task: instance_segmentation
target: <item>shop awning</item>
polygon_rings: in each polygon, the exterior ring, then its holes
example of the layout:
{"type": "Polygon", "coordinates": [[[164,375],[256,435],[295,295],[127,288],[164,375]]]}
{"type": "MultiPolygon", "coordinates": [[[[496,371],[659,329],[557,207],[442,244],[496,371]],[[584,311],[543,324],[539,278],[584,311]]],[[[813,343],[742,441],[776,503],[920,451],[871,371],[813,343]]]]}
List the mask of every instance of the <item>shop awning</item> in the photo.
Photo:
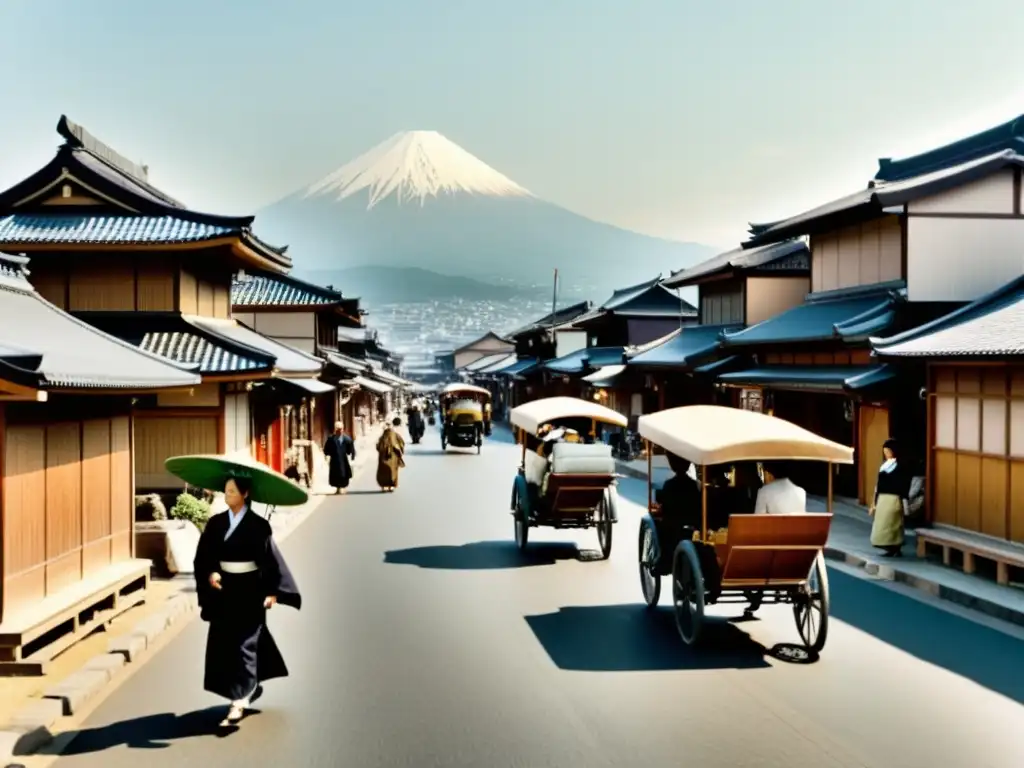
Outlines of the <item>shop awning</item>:
{"type": "Polygon", "coordinates": [[[872,366],[766,366],[719,374],[717,379],[724,384],[816,390],[857,392],[888,381],[895,377],[895,371],[885,364],[872,366]]]}
{"type": "Polygon", "coordinates": [[[339,368],[355,373],[361,373],[366,371],[369,367],[366,362],[338,353],[332,352],[328,352],[325,357],[329,363],[339,368]]]}
{"type": "Polygon", "coordinates": [[[587,376],[583,377],[583,380],[595,387],[611,387],[614,379],[626,370],[627,365],[611,365],[609,366],[604,366],[595,372],[587,376]]]}
{"type": "Polygon", "coordinates": [[[516,361],[510,365],[502,369],[499,373],[504,376],[514,376],[519,374],[536,365],[539,361],[535,358],[524,358],[516,361]]]}
{"type": "Polygon", "coordinates": [[[564,356],[544,363],[544,367],[556,373],[569,374],[577,374],[585,372],[588,368],[592,369],[604,366],[620,364],[625,360],[625,347],[590,347],[575,351],[564,356]]]}
{"type": "Polygon", "coordinates": [[[387,394],[392,392],[392,388],[386,384],[361,376],[356,376],[352,379],[363,388],[369,391],[379,394],[387,394]]]}
{"type": "Polygon", "coordinates": [[[400,377],[382,369],[375,369],[371,374],[382,381],[394,387],[401,387],[408,386],[410,383],[400,377]]]}
{"type": "Polygon", "coordinates": [[[322,394],[335,391],[336,387],[329,383],[312,378],[278,378],[274,380],[288,384],[312,394],[322,394]]]}
{"type": "Polygon", "coordinates": [[[856,294],[846,293],[838,297],[826,296],[810,299],[805,303],[750,327],[731,333],[724,333],[722,346],[735,346],[749,344],[777,344],[833,340],[862,341],[892,326],[896,318],[896,305],[900,300],[897,294],[897,286],[893,285],[889,289],[856,294]]]}
{"type": "Polygon", "coordinates": [[[672,336],[664,343],[635,355],[629,359],[628,365],[633,367],[648,368],[675,368],[684,369],[692,366],[715,352],[719,345],[723,332],[738,327],[721,325],[696,325],[684,327],[679,333],[672,336]]]}
{"type": "Polygon", "coordinates": [[[505,355],[499,360],[485,367],[479,369],[475,372],[482,375],[489,375],[504,371],[508,367],[517,362],[517,356],[514,352],[505,355]]]}

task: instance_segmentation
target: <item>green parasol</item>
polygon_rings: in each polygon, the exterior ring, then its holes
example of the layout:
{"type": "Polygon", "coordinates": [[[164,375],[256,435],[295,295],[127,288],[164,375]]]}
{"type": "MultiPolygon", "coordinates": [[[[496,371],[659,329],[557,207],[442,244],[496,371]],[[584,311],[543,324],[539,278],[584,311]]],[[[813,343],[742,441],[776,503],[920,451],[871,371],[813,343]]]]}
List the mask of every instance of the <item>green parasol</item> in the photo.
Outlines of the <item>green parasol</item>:
{"type": "Polygon", "coordinates": [[[234,477],[250,479],[251,483],[250,500],[272,506],[297,506],[306,503],[309,497],[306,491],[288,478],[261,464],[215,455],[193,455],[168,458],[165,462],[165,467],[168,472],[191,485],[215,492],[223,491],[227,479],[234,477]]]}

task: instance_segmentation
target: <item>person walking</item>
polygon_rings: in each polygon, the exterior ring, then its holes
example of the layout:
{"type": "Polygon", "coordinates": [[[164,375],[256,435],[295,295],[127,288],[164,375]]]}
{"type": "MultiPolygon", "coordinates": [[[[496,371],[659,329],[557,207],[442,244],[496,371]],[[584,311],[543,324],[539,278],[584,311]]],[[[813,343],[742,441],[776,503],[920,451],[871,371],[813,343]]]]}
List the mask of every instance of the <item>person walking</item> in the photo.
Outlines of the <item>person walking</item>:
{"type": "Polygon", "coordinates": [[[872,546],[882,549],[884,557],[900,557],[904,540],[904,529],[905,503],[909,500],[910,478],[899,460],[899,455],[896,441],[890,438],[883,445],[883,462],[880,467],[873,502],[868,512],[873,518],[873,522],[870,539],[872,546]]]}
{"type": "Polygon", "coordinates": [[[329,485],[335,489],[335,494],[342,494],[347,493],[347,488],[353,475],[351,463],[356,457],[354,442],[351,437],[344,432],[344,424],[339,421],[334,424],[334,433],[327,438],[324,447],[324,453],[329,463],[329,485]]]}
{"type": "Polygon", "coordinates": [[[404,459],[405,442],[395,428],[401,426],[401,419],[396,417],[390,425],[386,425],[382,434],[377,443],[376,447],[378,454],[378,466],[376,475],[377,483],[385,493],[394,491],[398,484],[399,469],[405,466],[404,459]]]}
{"type": "Polygon", "coordinates": [[[289,675],[284,660],[266,624],[266,614],[276,603],[301,608],[301,595],[283,557],[274,541],[270,522],[249,509],[251,480],[245,477],[228,477],[223,488],[227,510],[211,517],[201,534],[193,564],[201,619],[209,623],[205,657],[204,689],[231,701],[223,726],[236,726],[252,703],[261,696],[263,681],[289,675]]]}

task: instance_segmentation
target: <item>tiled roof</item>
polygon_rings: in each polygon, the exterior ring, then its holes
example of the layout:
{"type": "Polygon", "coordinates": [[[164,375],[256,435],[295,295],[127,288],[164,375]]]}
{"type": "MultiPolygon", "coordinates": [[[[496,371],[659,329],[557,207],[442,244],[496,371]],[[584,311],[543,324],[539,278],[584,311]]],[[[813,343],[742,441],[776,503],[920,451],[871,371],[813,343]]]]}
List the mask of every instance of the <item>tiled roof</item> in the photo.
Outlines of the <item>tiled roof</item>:
{"type": "MultiPolygon", "coordinates": [[[[0,193],[0,209],[10,211],[26,202],[37,202],[52,195],[56,184],[67,183],[86,189],[88,194],[97,195],[124,213],[124,219],[141,219],[157,222],[166,218],[201,226],[224,229],[224,233],[236,237],[250,255],[255,255],[261,264],[284,270],[292,266],[285,247],[272,246],[259,238],[252,231],[253,216],[224,216],[191,210],[150,183],[147,167],[131,162],[84,130],[62,115],[56,130],[65,140],[49,163],[28,177],[0,193]]],[[[192,242],[217,235],[197,235],[194,231],[182,233],[184,225],[162,226],[173,230],[155,235],[147,230],[161,225],[134,226],[125,224],[129,231],[82,237],[75,227],[71,227],[71,235],[81,239],[54,239],[52,234],[41,235],[37,232],[37,238],[23,243],[61,243],[76,242],[101,244],[122,243],[192,242]]],[[[44,217],[53,220],[66,219],[67,214],[56,211],[44,217]]],[[[26,233],[12,233],[21,238],[26,233]]],[[[5,243],[16,243],[6,238],[5,243]]]]}
{"type": "Polygon", "coordinates": [[[810,252],[804,240],[789,240],[765,246],[745,249],[741,247],[716,256],[704,262],[674,273],[662,283],[667,288],[682,287],[699,278],[719,272],[761,269],[804,271],[810,273],[810,252]]]}
{"type": "Polygon", "coordinates": [[[968,357],[1017,356],[1024,355],[1024,277],[1020,277],[990,294],[958,310],[919,327],[889,338],[871,340],[876,354],[881,357],[968,357]]]}
{"type": "Polygon", "coordinates": [[[317,374],[323,369],[323,361],[319,358],[274,340],[255,331],[232,319],[220,319],[198,316],[185,316],[189,323],[206,331],[229,340],[239,346],[245,347],[260,354],[272,357],[275,361],[275,367],[279,372],[287,374],[317,374]]]}
{"type": "Polygon", "coordinates": [[[24,260],[16,257],[0,256],[0,378],[10,378],[27,386],[60,389],[109,389],[140,390],[190,386],[199,383],[200,377],[154,355],[144,352],[64,312],[43,299],[24,278],[24,260]]]}
{"type": "Polygon", "coordinates": [[[557,310],[506,335],[510,340],[526,334],[549,329],[555,326],[568,324],[591,310],[591,302],[585,301],[557,310]]]}
{"type": "Polygon", "coordinates": [[[8,247],[26,244],[95,244],[100,245],[197,242],[227,236],[237,232],[228,227],[194,222],[172,216],[92,216],[72,214],[15,214],[0,219],[0,243],[8,247]]]}
{"type": "Polygon", "coordinates": [[[1009,167],[1024,168],[1024,155],[1011,148],[911,177],[888,181],[881,179],[872,181],[866,189],[829,202],[774,224],[753,236],[747,243],[752,246],[778,242],[795,236],[809,234],[829,228],[840,216],[859,212],[866,218],[883,215],[886,209],[898,207],[917,199],[955,188],[986,177],[998,170],[1009,167]]]}
{"type": "Polygon", "coordinates": [[[844,292],[838,295],[832,293],[809,297],[807,302],[757,324],[732,333],[725,333],[722,340],[723,346],[819,341],[838,339],[849,341],[861,340],[890,327],[895,322],[897,305],[902,299],[895,289],[881,290],[874,289],[869,292],[844,292]]]}
{"type": "Polygon", "coordinates": [[[933,172],[940,169],[960,164],[1004,150],[1012,150],[1024,156],[1024,116],[1019,116],[1003,124],[971,136],[917,155],[899,160],[885,158],[879,159],[879,169],[874,178],[881,180],[893,181],[933,172]]]}
{"type": "Polygon", "coordinates": [[[718,349],[723,332],[737,326],[705,325],[686,326],[676,334],[671,336],[662,344],[629,357],[628,365],[635,367],[662,368],[684,368],[692,366],[714,352],[718,349]]]}
{"type": "Polygon", "coordinates": [[[290,276],[267,273],[247,273],[241,279],[236,272],[232,282],[232,306],[238,307],[309,306],[329,305],[340,303],[342,299],[341,293],[323,287],[302,281],[290,276]]]}
{"type": "Polygon", "coordinates": [[[549,370],[559,373],[573,374],[610,365],[622,364],[625,359],[625,347],[589,347],[572,352],[562,357],[547,361],[542,365],[549,370]]]}
{"type": "Polygon", "coordinates": [[[661,284],[659,277],[652,280],[615,291],[611,297],[599,307],[571,319],[559,327],[563,329],[579,327],[607,315],[619,315],[625,317],[679,317],[684,318],[697,316],[697,309],[661,284]]]}
{"type": "Polygon", "coordinates": [[[887,365],[861,366],[789,366],[779,365],[761,367],[719,374],[717,378],[720,382],[741,385],[768,386],[775,385],[796,388],[859,391],[888,381],[895,377],[896,372],[887,365]]]}
{"type": "Polygon", "coordinates": [[[268,371],[273,368],[274,358],[268,355],[253,354],[250,350],[242,354],[235,345],[218,344],[216,337],[198,333],[196,329],[183,324],[183,329],[174,331],[146,332],[138,346],[142,349],[183,364],[194,367],[203,375],[268,371]]]}
{"type": "Polygon", "coordinates": [[[486,334],[476,339],[453,350],[456,353],[467,351],[474,350],[477,345],[487,341],[497,341],[503,344],[511,345],[512,343],[506,338],[492,331],[488,331],[486,334]]]}

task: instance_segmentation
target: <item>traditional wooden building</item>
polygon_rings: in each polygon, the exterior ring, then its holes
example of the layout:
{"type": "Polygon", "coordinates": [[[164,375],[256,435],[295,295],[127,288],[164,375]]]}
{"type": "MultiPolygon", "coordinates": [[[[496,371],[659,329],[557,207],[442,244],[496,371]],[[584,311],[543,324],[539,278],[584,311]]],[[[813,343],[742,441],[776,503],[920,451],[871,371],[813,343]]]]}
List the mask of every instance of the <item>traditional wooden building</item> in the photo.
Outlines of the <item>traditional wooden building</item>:
{"type": "Polygon", "coordinates": [[[660,277],[614,291],[612,296],[598,307],[563,325],[562,329],[580,331],[586,334],[586,347],[636,347],[662,338],[683,326],[696,324],[698,320],[697,309],[674,293],[662,283],[660,277]]]}
{"type": "Polygon", "coordinates": [[[993,546],[999,542],[1024,543],[1024,277],[1019,277],[1003,287],[954,312],[902,334],[874,341],[876,357],[907,372],[919,367],[926,372],[927,428],[927,463],[926,508],[929,520],[943,535],[935,540],[948,550],[949,544],[965,553],[964,567],[972,571],[974,554],[1001,562],[997,578],[1006,584],[1009,566],[1024,567],[1024,550],[993,546]],[[949,536],[956,531],[985,536],[949,536]]]}
{"type": "Polygon", "coordinates": [[[0,195],[0,251],[32,254],[34,285],[47,300],[90,324],[199,373],[203,383],[185,393],[159,395],[140,401],[135,421],[135,473],[139,490],[167,491],[181,485],[162,468],[167,456],[189,453],[253,453],[275,468],[282,469],[284,448],[275,385],[254,391],[253,384],[270,378],[315,379],[322,367],[321,360],[268,338],[238,323],[231,315],[231,276],[241,269],[283,273],[292,266],[284,248],[271,247],[252,234],[252,217],[219,216],[192,211],[149,183],[148,168],[130,162],[62,116],[57,130],[64,140],[55,157],[41,169],[0,195]]]}
{"type": "Polygon", "coordinates": [[[454,350],[452,364],[456,371],[484,357],[500,353],[510,353],[515,351],[515,342],[502,337],[490,330],[485,335],[454,350]]]}
{"type": "Polygon", "coordinates": [[[556,310],[508,335],[509,339],[514,342],[518,362],[502,371],[509,381],[508,394],[509,408],[537,398],[547,396],[544,390],[544,362],[587,348],[586,333],[572,327],[572,321],[590,311],[593,305],[587,300],[556,310]]]}
{"type": "Polygon", "coordinates": [[[120,612],[145,598],[151,562],[134,558],[134,507],[133,450],[137,432],[132,426],[137,403],[151,397],[185,397],[201,383],[199,376],[99,331],[48,303],[27,281],[26,259],[0,254],[0,577],[0,674],[40,674],[50,658],[120,612]]]}
{"type": "Polygon", "coordinates": [[[871,357],[868,336],[894,334],[936,318],[1019,275],[1024,219],[1021,215],[1022,121],[1017,121],[903,161],[880,160],[878,172],[865,189],[780,222],[755,227],[749,246],[765,245],[804,235],[811,239],[811,293],[805,304],[725,338],[725,346],[757,354],[756,367],[720,376],[720,380],[739,386],[756,385],[775,392],[775,412],[858,448],[854,475],[841,468],[836,491],[866,500],[872,489],[884,439],[891,435],[901,438],[907,453],[924,457],[925,409],[917,394],[926,381],[900,375],[871,357]]]}
{"type": "Polygon", "coordinates": [[[234,317],[237,321],[274,340],[322,359],[326,364],[320,380],[306,380],[292,387],[293,401],[286,415],[285,434],[290,443],[323,445],[336,420],[342,420],[350,431],[355,429],[353,412],[346,413],[345,405],[350,402],[358,384],[351,381],[352,366],[360,373],[365,366],[340,363],[337,358],[339,334],[363,331],[358,299],[346,299],[336,290],[315,285],[280,273],[239,271],[232,282],[232,304],[234,317]]]}

